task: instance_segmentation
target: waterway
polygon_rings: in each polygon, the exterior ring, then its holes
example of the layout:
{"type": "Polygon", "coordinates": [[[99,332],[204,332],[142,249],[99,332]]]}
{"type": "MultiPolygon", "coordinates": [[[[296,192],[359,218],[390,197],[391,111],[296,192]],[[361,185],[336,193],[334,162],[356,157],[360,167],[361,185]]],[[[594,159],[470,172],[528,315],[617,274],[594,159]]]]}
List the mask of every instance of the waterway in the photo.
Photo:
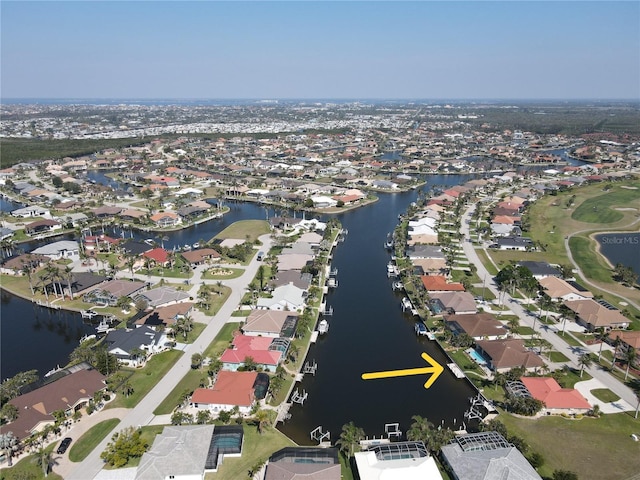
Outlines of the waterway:
{"type": "MultiPolygon", "coordinates": [[[[330,431],[332,442],[338,439],[343,424],[352,421],[370,436],[383,436],[385,423],[399,423],[402,431],[408,430],[413,414],[427,417],[434,425],[460,426],[475,390],[464,380],[456,379],[447,368],[430,389],[424,389],[427,375],[363,381],[360,376],[364,373],[427,366],[421,356],[424,351],[441,364],[447,364],[446,358],[434,342],[416,336],[414,330],[415,318],[401,312],[400,303],[402,295],[393,291],[385,268],[391,256],[383,247],[388,232],[392,232],[398,222],[398,214],[405,212],[410,203],[416,200],[417,191],[383,195],[373,207],[349,211],[339,216],[341,223],[349,232],[344,242],[337,247],[332,264],[338,271],[338,288],[327,295],[327,305],[334,308],[333,316],[326,317],[330,325],[329,332],[310,348],[307,359],[319,365],[315,376],[307,375],[297,387],[299,392],[309,394],[303,405],[294,404],[290,411],[292,417],[278,428],[299,444],[315,444],[309,433],[320,425],[323,432],[330,431]]],[[[472,176],[430,176],[424,189],[443,185],[447,186],[466,182],[472,176]]]]}

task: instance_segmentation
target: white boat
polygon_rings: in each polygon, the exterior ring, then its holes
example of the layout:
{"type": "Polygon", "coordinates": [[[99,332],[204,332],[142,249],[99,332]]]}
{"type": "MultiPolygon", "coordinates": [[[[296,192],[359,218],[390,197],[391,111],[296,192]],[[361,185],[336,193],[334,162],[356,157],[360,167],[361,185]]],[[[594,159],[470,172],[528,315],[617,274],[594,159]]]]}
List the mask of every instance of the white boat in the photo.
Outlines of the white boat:
{"type": "Polygon", "coordinates": [[[98,313],[94,311],[90,310],[81,310],[81,317],[84,318],[88,318],[90,319],[97,315],[98,315],[98,313]]]}
{"type": "Polygon", "coordinates": [[[96,326],[96,329],[97,333],[104,333],[108,332],[111,328],[109,321],[105,318],[103,318],[100,323],[96,326]]]}
{"type": "Polygon", "coordinates": [[[427,334],[429,333],[425,324],[421,322],[416,322],[414,326],[414,328],[416,335],[425,336],[429,335],[427,334]]]}
{"type": "Polygon", "coordinates": [[[323,320],[320,321],[318,325],[318,333],[321,335],[327,333],[329,328],[329,325],[327,321],[323,319],[323,320]]]}
{"type": "Polygon", "coordinates": [[[411,302],[408,297],[403,297],[402,301],[401,302],[401,307],[403,311],[408,310],[412,310],[413,308],[413,306],[411,302]]]}
{"type": "Polygon", "coordinates": [[[402,282],[400,281],[396,281],[392,283],[392,286],[393,290],[400,290],[404,288],[404,286],[402,282]]]}
{"type": "Polygon", "coordinates": [[[48,377],[62,370],[62,368],[58,365],[53,369],[47,372],[47,373],[43,376],[48,377]]]}

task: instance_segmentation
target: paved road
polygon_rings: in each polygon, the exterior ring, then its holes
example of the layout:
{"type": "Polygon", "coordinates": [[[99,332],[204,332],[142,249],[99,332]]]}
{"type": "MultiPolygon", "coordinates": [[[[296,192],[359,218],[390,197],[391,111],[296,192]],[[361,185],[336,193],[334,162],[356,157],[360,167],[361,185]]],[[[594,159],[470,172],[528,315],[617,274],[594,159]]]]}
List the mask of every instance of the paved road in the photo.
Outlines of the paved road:
{"type": "MultiPolygon", "coordinates": [[[[253,279],[261,263],[254,258],[241,277],[225,281],[225,285],[232,288],[232,293],[220,310],[215,316],[200,319],[194,314],[194,320],[203,321],[208,324],[196,341],[185,348],[185,353],[156,386],[141,400],[139,404],[125,415],[118,426],[117,431],[130,426],[136,427],[148,425],[154,422],[153,410],[157,407],[191,368],[191,354],[204,351],[207,346],[211,343],[222,327],[229,319],[232,313],[239,304],[247,286],[253,279]]],[[[94,478],[100,471],[105,463],[100,458],[100,453],[104,451],[112,435],[108,435],[102,443],[98,445],[88,457],[82,462],[69,469],[64,478],[70,480],[85,480],[94,478]]],[[[262,244],[261,250],[269,251],[271,247],[271,239],[269,234],[259,237],[262,244]]],[[[192,290],[197,289],[198,285],[193,285],[192,290]]]]}
{"type": "MultiPolygon", "coordinates": [[[[503,303],[515,314],[519,317],[521,324],[533,327],[535,319],[520,303],[505,292],[499,292],[492,275],[486,270],[470,240],[470,230],[471,214],[476,205],[470,205],[463,215],[460,230],[464,237],[462,244],[464,252],[470,262],[476,265],[478,276],[482,279],[486,279],[485,286],[498,298],[500,293],[504,298],[503,303]]],[[[585,369],[592,377],[617,394],[621,399],[620,403],[623,410],[633,410],[638,400],[633,390],[629,388],[598,366],[585,369]]],[[[577,358],[588,350],[585,348],[578,348],[570,346],[557,336],[551,328],[543,328],[540,322],[536,322],[536,331],[558,351],[562,353],[568,358],[575,368],[580,368],[577,358]]]]}

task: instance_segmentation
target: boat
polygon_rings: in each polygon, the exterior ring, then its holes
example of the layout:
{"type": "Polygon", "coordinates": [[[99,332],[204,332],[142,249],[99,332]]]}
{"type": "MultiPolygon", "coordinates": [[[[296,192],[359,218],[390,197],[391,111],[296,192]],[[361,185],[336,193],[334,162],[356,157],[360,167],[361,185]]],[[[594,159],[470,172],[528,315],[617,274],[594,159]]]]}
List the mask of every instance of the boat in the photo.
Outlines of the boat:
{"type": "Polygon", "coordinates": [[[153,239],[149,238],[148,238],[143,241],[143,242],[151,246],[153,246],[155,242],[154,241],[153,239]]]}
{"type": "Polygon", "coordinates": [[[402,301],[401,302],[401,307],[403,311],[408,310],[412,310],[413,308],[413,306],[411,302],[408,297],[403,297],[402,301]]]}
{"type": "Polygon", "coordinates": [[[198,249],[200,246],[198,242],[197,242],[192,245],[193,249],[198,249]]]}
{"type": "Polygon", "coordinates": [[[43,376],[48,377],[62,370],[62,368],[58,365],[57,364],[56,368],[52,369],[43,376]]]}
{"type": "Polygon", "coordinates": [[[81,317],[90,319],[97,315],[98,315],[98,313],[92,310],[81,310],[81,317]]]}
{"type": "Polygon", "coordinates": [[[425,324],[421,322],[416,322],[414,326],[414,328],[416,335],[425,336],[429,335],[427,334],[429,333],[425,324]]]}
{"type": "Polygon", "coordinates": [[[398,275],[399,273],[399,271],[397,267],[393,262],[389,262],[387,266],[387,276],[390,277],[394,277],[398,275]]]}
{"type": "Polygon", "coordinates": [[[185,244],[183,248],[183,251],[190,251],[192,249],[191,245],[185,244]]]}
{"type": "Polygon", "coordinates": [[[320,321],[318,325],[318,332],[321,336],[322,335],[328,332],[329,326],[328,322],[324,319],[320,321]]]}
{"type": "Polygon", "coordinates": [[[392,286],[393,290],[400,290],[404,288],[404,286],[402,282],[400,281],[396,281],[392,283],[392,286]]]}
{"type": "Polygon", "coordinates": [[[110,322],[105,318],[103,316],[103,318],[100,323],[96,326],[96,332],[99,333],[107,333],[111,328],[110,322]]]}

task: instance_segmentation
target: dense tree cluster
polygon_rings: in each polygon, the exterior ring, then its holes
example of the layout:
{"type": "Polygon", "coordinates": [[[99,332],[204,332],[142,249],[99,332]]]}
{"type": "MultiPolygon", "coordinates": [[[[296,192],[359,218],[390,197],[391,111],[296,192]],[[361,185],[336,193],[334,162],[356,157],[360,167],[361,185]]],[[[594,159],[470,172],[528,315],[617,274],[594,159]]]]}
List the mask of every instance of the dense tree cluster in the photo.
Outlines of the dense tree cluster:
{"type": "Polygon", "coordinates": [[[107,446],[105,450],[101,453],[101,457],[107,464],[116,468],[122,467],[127,464],[130,459],[140,457],[146,452],[148,445],[141,437],[141,431],[132,427],[128,427],[113,435],[111,442],[107,446]]]}

